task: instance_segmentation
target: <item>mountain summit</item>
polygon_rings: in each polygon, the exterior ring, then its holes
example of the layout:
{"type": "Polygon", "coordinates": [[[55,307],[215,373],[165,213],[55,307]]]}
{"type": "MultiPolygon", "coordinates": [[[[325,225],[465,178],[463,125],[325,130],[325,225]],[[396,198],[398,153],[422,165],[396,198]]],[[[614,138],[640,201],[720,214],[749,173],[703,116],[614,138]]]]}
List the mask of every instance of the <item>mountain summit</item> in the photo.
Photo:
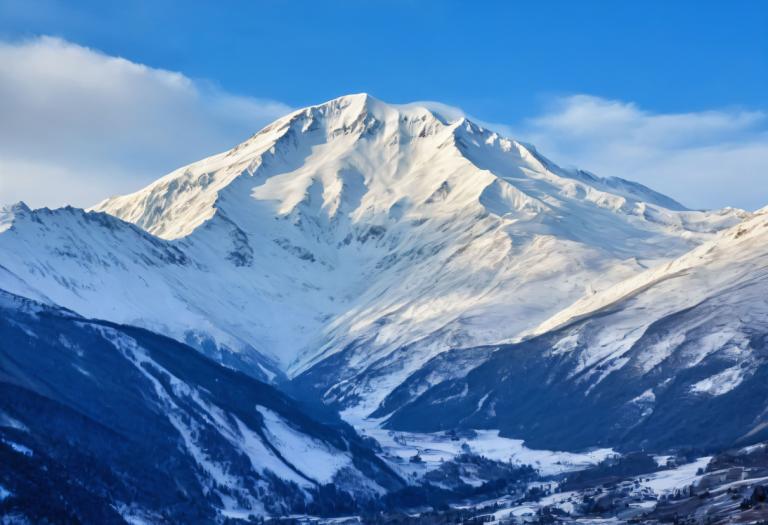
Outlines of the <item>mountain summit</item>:
{"type": "Polygon", "coordinates": [[[677,202],[636,183],[558,167],[529,146],[504,137],[465,118],[450,119],[421,105],[390,105],[362,94],[343,97],[284,116],[231,150],[178,169],[135,194],[107,199],[90,210],[6,210],[0,218],[0,263],[13,277],[14,292],[23,286],[81,314],[143,326],[187,342],[219,360],[271,381],[285,374],[301,387],[319,391],[325,400],[352,409],[347,415],[368,415],[390,391],[431,358],[449,349],[518,340],[570,304],[693,248],[746,216],[738,210],[691,212],[677,202]]]}
{"type": "MultiPolygon", "coordinates": [[[[480,159],[473,158],[472,146],[487,145],[486,152],[505,153],[507,158],[483,159],[478,164],[494,160],[507,164],[513,160],[517,169],[531,167],[544,174],[551,163],[540,157],[533,149],[485,130],[463,118],[451,121],[425,107],[414,105],[394,106],[385,104],[364,93],[339,98],[326,103],[297,111],[275,122],[232,150],[179,169],[137,193],[109,199],[95,206],[95,210],[106,211],[163,238],[174,239],[187,236],[216,213],[236,212],[238,191],[248,192],[254,201],[276,201],[272,213],[282,216],[290,214],[310,196],[315,184],[321,195],[317,203],[328,219],[343,211],[352,212],[365,205],[356,215],[358,222],[379,214],[388,215],[404,196],[417,205],[432,198],[433,205],[437,200],[436,190],[449,194],[445,185],[453,173],[480,159]],[[437,170],[427,169],[430,163],[446,163],[437,170]],[[340,206],[345,199],[353,207],[344,211],[340,206]],[[355,195],[355,190],[365,190],[364,194],[355,195]]],[[[580,195],[584,200],[601,201],[607,207],[620,208],[641,201],[683,211],[682,205],[643,186],[618,179],[600,179],[578,171],[570,173],[559,170],[545,178],[551,187],[533,185],[527,181],[489,187],[505,174],[487,173],[491,166],[478,165],[462,181],[468,191],[456,191],[448,203],[451,208],[464,207],[482,201],[500,215],[514,211],[540,211],[547,205],[539,199],[554,192],[575,194],[584,189],[575,183],[587,184],[598,193],[580,195]]]]}

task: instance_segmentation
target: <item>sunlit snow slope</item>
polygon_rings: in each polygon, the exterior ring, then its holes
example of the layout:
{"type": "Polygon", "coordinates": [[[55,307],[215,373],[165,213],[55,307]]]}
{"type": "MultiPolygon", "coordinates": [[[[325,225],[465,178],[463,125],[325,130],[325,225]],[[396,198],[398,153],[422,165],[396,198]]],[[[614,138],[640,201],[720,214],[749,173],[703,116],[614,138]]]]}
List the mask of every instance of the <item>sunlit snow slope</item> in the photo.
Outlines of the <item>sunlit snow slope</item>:
{"type": "Polygon", "coordinates": [[[464,426],[498,428],[535,446],[579,447],[609,443],[629,447],[720,447],[759,441],[768,435],[768,274],[768,208],[679,258],[629,279],[581,301],[541,325],[539,335],[522,342],[490,349],[493,356],[464,376],[430,385],[424,380],[434,368],[446,367],[442,362],[431,362],[397,389],[419,394],[406,397],[396,392],[388,398],[378,416],[390,415],[389,426],[423,431],[464,426]]]}
{"type": "Polygon", "coordinates": [[[741,211],[695,212],[640,185],[614,178],[602,179],[582,171],[561,169],[528,147],[463,119],[451,121],[421,105],[389,106],[367,95],[353,95],[301,110],[280,119],[234,149],[177,170],[137,193],[109,199],[93,207],[104,215],[73,210],[32,211],[17,207],[6,211],[0,221],[0,263],[24,286],[82,314],[141,325],[186,341],[219,358],[258,375],[286,372],[300,388],[319,390],[326,401],[357,408],[360,415],[372,411],[389,392],[426,361],[445,350],[517,339],[577,300],[684,253],[745,216],[741,211]]]}

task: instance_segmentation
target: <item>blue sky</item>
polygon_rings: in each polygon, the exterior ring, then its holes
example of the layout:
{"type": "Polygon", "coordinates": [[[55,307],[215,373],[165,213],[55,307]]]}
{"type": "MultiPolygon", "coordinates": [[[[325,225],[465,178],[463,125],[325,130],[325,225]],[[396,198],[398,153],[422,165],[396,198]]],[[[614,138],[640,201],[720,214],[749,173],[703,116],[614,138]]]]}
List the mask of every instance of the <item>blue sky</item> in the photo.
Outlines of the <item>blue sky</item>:
{"type": "Polygon", "coordinates": [[[5,99],[4,114],[15,110],[31,142],[44,126],[53,150],[48,158],[32,157],[33,148],[0,122],[0,138],[11,135],[13,151],[0,151],[0,201],[27,193],[32,204],[58,205],[63,198],[82,206],[100,194],[133,190],[176,166],[232,145],[281,112],[362,90],[389,102],[432,100],[459,107],[470,116],[532,143],[558,163],[577,164],[600,174],[638,179],[694,207],[742,206],[751,209],[768,204],[768,2],[590,2],[328,1],[127,2],[28,0],[0,0],[0,38],[6,58],[0,57],[0,93],[5,99]],[[81,192],[32,192],[46,168],[57,181],[86,179],[81,192]],[[93,160],[71,159],[64,140],[56,142],[56,127],[80,143],[93,160]],[[130,114],[111,144],[102,134],[122,122],[109,103],[110,96],[130,114]],[[109,57],[122,57],[129,65],[148,66],[143,76],[127,67],[99,74],[99,61],[110,71],[109,57]],[[144,98],[110,92],[109,79],[120,79],[127,91],[145,92],[144,98]],[[75,115],[51,110],[53,105],[82,109],[75,115]],[[65,62],[56,53],[70,56],[70,69],[49,73],[65,62]],[[83,118],[82,112],[108,113],[109,119],[83,118]],[[183,89],[190,100],[181,105],[173,89],[183,89]],[[78,75],[83,60],[91,75],[78,75]],[[30,98],[28,86],[33,84],[38,97],[30,98]],[[140,135],[151,125],[155,131],[149,137],[140,135]],[[10,172],[27,174],[12,181],[10,172]],[[178,75],[176,84],[162,75],[178,75]],[[90,137],[88,127],[102,130],[90,137]],[[50,94],[37,84],[51,86],[50,94]],[[94,100],[111,108],[106,112],[94,100]]]}

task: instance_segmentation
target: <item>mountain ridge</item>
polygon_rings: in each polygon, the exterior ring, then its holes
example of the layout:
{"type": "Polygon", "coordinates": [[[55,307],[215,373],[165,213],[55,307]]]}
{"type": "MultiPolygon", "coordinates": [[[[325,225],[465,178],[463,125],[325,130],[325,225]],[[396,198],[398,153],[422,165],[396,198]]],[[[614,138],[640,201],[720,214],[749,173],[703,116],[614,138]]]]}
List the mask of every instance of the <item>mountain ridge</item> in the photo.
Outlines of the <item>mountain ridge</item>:
{"type": "Polygon", "coordinates": [[[406,377],[443,350],[519,339],[572,302],[685,252],[748,215],[742,211],[696,212],[637,184],[560,168],[534,150],[462,118],[450,120],[420,105],[390,106],[367,95],[354,95],[298,110],[274,122],[235,148],[175,171],[136,193],[103,201],[88,213],[72,210],[30,211],[15,220],[11,211],[0,213],[0,266],[56,303],[89,316],[143,326],[191,344],[208,355],[261,378],[297,377],[329,402],[344,407],[359,405],[358,415],[368,414],[406,377]],[[317,374],[322,363],[332,358],[345,364],[332,375],[317,374]],[[94,211],[111,213],[117,222],[102,218],[94,211]]]}
{"type": "Polygon", "coordinates": [[[430,383],[428,377],[454,360],[449,356],[425,366],[394,391],[376,413],[390,429],[432,431],[445,427],[495,428],[540,447],[618,444],[626,448],[647,447],[657,449],[691,446],[716,449],[749,444],[766,438],[765,385],[768,372],[768,265],[768,213],[763,210],[677,259],[629,279],[563,311],[528,339],[487,349],[465,349],[465,353],[485,351],[490,357],[470,365],[471,370],[430,383]]]}
{"type": "Polygon", "coordinates": [[[226,519],[289,514],[293,512],[327,512],[344,500],[339,489],[364,501],[402,487],[404,482],[348,425],[322,423],[308,416],[295,402],[275,388],[220,365],[176,341],[139,328],[82,317],[73,312],[0,291],[0,324],[2,365],[0,373],[0,455],[0,482],[15,498],[2,510],[9,515],[18,510],[33,521],[58,520],[131,524],[141,519],[156,523],[221,523],[226,519]],[[39,502],[40,493],[48,487],[61,497],[39,502]]]}

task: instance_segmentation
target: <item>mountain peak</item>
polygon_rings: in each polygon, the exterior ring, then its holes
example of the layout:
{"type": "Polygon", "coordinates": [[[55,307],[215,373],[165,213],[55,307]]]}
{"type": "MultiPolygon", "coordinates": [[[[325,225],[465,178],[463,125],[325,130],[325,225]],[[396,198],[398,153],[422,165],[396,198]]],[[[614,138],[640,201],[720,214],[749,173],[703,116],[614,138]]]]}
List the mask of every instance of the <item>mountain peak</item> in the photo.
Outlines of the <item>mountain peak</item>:
{"type": "MultiPolygon", "coordinates": [[[[353,374],[374,362],[380,381],[415,370],[423,361],[450,347],[491,344],[521,336],[584,295],[605,288],[652,265],[676,257],[741,219],[737,212],[706,213],[681,210],[645,187],[559,167],[531,148],[462,118],[448,121],[421,104],[389,105],[360,93],[299,110],[277,120],[237,147],[178,169],[134,194],[108,199],[95,208],[141,228],[121,228],[92,214],[75,224],[45,213],[0,237],[0,262],[32,286],[39,282],[55,301],[89,317],[109,315],[112,321],[141,324],[207,349],[232,349],[250,369],[280,363],[282,371],[297,375],[343,351],[351,362],[344,373],[353,374]],[[45,233],[53,247],[40,250],[34,239],[45,233]],[[120,305],[105,307],[104,297],[120,305]],[[45,230],[48,221],[59,226],[45,230]]],[[[358,393],[338,390],[333,396],[354,399],[358,393]]]]}
{"type": "Polygon", "coordinates": [[[31,211],[27,204],[22,201],[13,204],[0,206],[0,233],[7,230],[12,227],[14,222],[18,216],[23,216],[31,211]]]}
{"type": "Polygon", "coordinates": [[[688,249],[738,218],[734,213],[712,214],[684,211],[684,207],[640,185],[558,167],[534,149],[463,118],[447,121],[423,104],[389,105],[364,93],[344,96],[296,111],[270,125],[234,149],[181,168],[135,194],[109,199],[96,207],[200,254],[189,257],[224,272],[250,272],[254,298],[232,290],[240,305],[266,301],[255,310],[275,311],[277,325],[288,324],[284,336],[269,346],[284,363],[296,359],[301,351],[312,349],[315,354],[298,359],[296,372],[372,329],[370,323],[383,322],[377,346],[401,345],[452,325],[444,337],[479,337],[473,342],[488,343],[532,328],[566,300],[574,300],[584,292],[580,279],[552,285],[564,289],[551,300],[529,298],[510,308],[505,299],[526,279],[548,279],[546,267],[590,279],[599,273],[605,284],[688,249]],[[487,331],[464,327],[470,318],[484,327],[498,317],[494,306],[516,310],[519,321],[487,331]],[[419,297],[431,297],[437,289],[444,297],[466,297],[438,307],[419,297]],[[385,304],[374,299],[382,293],[390,298],[385,304]],[[400,339],[398,326],[413,340],[400,339]],[[451,284],[460,275],[462,287],[451,284]]]}
{"type": "MultiPolygon", "coordinates": [[[[353,119],[370,112],[374,112],[378,109],[381,109],[387,105],[367,93],[357,93],[342,96],[329,100],[323,103],[306,107],[295,111],[292,115],[297,115],[306,114],[310,115],[318,111],[322,112],[327,116],[332,116],[335,114],[342,115],[353,119]]],[[[291,116],[286,117],[290,120],[291,116]]]]}
{"type": "MultiPolygon", "coordinates": [[[[297,110],[267,126],[243,143],[230,150],[178,169],[135,194],[106,199],[92,209],[107,212],[134,223],[156,235],[166,238],[185,237],[214,216],[226,201],[238,200],[233,188],[239,186],[246,195],[257,196],[257,186],[271,186],[278,183],[265,183],[276,176],[294,172],[292,188],[299,192],[277,196],[284,203],[278,207],[280,214],[293,209],[294,205],[302,201],[313,180],[320,176],[318,172],[371,171],[370,178],[382,179],[398,170],[397,159],[412,156],[414,148],[420,150],[423,157],[443,154],[439,150],[453,141],[448,126],[424,106],[390,106],[364,92],[340,97],[321,104],[297,110]],[[306,175],[311,165],[318,169],[313,175],[306,175]],[[381,170],[372,170],[376,164],[381,170]]],[[[345,186],[338,176],[335,184],[327,178],[320,184],[325,188],[327,184],[345,186]]],[[[264,200],[275,197],[265,188],[264,200]]]]}
{"type": "Polygon", "coordinates": [[[0,209],[4,212],[17,214],[18,213],[23,213],[31,211],[30,207],[23,201],[19,201],[11,204],[3,205],[0,209]]]}
{"type": "Polygon", "coordinates": [[[364,92],[354,93],[340,96],[315,106],[309,106],[312,107],[317,107],[331,105],[345,106],[352,108],[366,108],[374,104],[383,104],[383,103],[368,93],[364,92]]]}
{"type": "Polygon", "coordinates": [[[580,170],[564,170],[538,153],[534,147],[508,139],[463,117],[449,121],[424,104],[389,105],[365,93],[347,95],[295,111],[262,129],[259,133],[231,150],[181,168],[136,193],[103,201],[93,208],[134,223],[153,234],[170,240],[186,237],[217,215],[235,221],[246,232],[248,222],[258,229],[263,218],[309,214],[313,221],[345,217],[353,222],[368,222],[380,225],[406,213],[419,220],[446,214],[494,214],[500,217],[527,218],[548,210],[553,214],[569,209],[575,214],[591,213],[589,209],[606,209],[626,215],[653,217],[653,223],[680,222],[666,211],[685,211],[684,205],[639,184],[616,178],[601,178],[580,170]]]}

